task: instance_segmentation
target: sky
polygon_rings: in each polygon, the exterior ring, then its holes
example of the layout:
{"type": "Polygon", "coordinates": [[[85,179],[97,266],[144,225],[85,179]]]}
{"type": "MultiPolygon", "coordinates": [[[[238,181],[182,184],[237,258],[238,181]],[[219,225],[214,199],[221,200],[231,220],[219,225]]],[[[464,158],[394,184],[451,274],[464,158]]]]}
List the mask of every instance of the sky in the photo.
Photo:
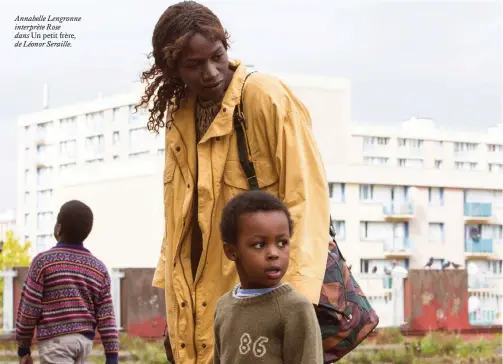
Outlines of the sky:
{"type": "MultiPolygon", "coordinates": [[[[215,12],[231,35],[231,56],[252,64],[261,72],[298,73],[347,78],[351,81],[352,119],[356,122],[383,124],[398,123],[412,116],[431,118],[442,127],[460,130],[482,130],[502,121],[502,1],[478,1],[302,0],[214,0],[202,1],[215,12]]],[[[0,211],[15,207],[17,178],[16,136],[18,115],[41,110],[43,83],[49,83],[51,107],[93,99],[100,93],[107,95],[127,91],[147,64],[146,56],[151,50],[152,31],[160,15],[173,1],[99,0],[0,0],[0,82],[0,211]],[[80,16],[81,22],[64,24],[64,30],[75,34],[72,48],[14,48],[15,18],[20,15],[80,16]]]]}

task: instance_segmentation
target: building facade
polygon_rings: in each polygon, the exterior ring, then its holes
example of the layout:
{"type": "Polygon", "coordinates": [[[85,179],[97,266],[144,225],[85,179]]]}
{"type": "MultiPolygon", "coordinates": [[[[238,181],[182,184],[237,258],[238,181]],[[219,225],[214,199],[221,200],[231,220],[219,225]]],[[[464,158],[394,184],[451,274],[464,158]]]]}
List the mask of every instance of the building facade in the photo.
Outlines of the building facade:
{"type": "MultiPolygon", "coordinates": [[[[431,120],[414,118],[392,126],[361,125],[351,122],[350,84],[346,80],[279,75],[307,105],[313,119],[313,130],[325,162],[332,207],[332,215],[341,247],[353,271],[363,276],[384,276],[394,262],[408,269],[424,267],[431,258],[431,268],[438,269],[448,262],[471,271],[470,287],[483,295],[501,290],[503,202],[503,125],[477,133],[462,133],[439,129],[431,120]]],[[[54,221],[60,205],[70,199],[81,199],[93,208],[95,215],[95,226],[86,244],[110,267],[152,267],[156,265],[163,233],[162,179],[164,148],[163,131],[157,136],[146,129],[147,113],[141,108],[136,114],[133,107],[141,95],[141,86],[129,93],[70,106],[44,110],[19,117],[19,190],[17,214],[18,231],[27,239],[33,242],[33,254],[46,249],[54,243],[52,235],[54,221]]],[[[389,289],[390,280],[385,277],[367,289],[380,291],[389,289]]],[[[495,305],[502,305],[500,295],[495,305]]]]}
{"type": "Polygon", "coordinates": [[[1,213],[0,214],[0,241],[2,241],[6,239],[6,235],[8,231],[12,231],[15,235],[16,233],[16,214],[14,210],[8,210],[1,213]]]}

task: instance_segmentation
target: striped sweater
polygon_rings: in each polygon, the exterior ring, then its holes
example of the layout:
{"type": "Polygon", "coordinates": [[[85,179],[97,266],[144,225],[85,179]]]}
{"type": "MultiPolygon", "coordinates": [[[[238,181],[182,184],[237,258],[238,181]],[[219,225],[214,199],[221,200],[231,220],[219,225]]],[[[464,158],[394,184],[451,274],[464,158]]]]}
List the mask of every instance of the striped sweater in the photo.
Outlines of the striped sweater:
{"type": "Polygon", "coordinates": [[[66,334],[80,333],[93,340],[96,328],[102,340],[108,363],[112,364],[118,362],[119,341],[111,295],[111,282],[106,266],[81,245],[74,245],[58,243],[55,247],[36,256],[33,260],[28,272],[23,288],[17,316],[16,329],[16,337],[19,347],[19,356],[30,353],[30,348],[36,328],[38,341],[66,334]]]}

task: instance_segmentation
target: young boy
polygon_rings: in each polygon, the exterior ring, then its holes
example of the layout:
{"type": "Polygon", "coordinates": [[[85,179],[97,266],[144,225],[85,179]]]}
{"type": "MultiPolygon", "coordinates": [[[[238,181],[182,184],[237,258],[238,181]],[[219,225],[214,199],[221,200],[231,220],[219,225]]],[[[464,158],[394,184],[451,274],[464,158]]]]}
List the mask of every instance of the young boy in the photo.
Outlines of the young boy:
{"type": "Polygon", "coordinates": [[[93,214],[90,208],[80,201],[72,200],[62,205],[58,215],[54,230],[54,235],[58,243],[55,247],[36,256],[31,263],[22,292],[16,323],[16,338],[19,346],[18,353],[21,363],[30,363],[30,348],[36,327],[37,337],[41,364],[84,364],[91,352],[96,328],[99,333],[105,350],[106,364],[117,363],[119,350],[118,335],[111,295],[111,282],[106,266],[89,252],[82,244],[92,230],[93,214]]]}
{"type": "Polygon", "coordinates": [[[254,364],[258,363],[277,364],[323,364],[323,354],[321,333],[313,305],[305,298],[294,291],[290,284],[280,283],[289,266],[290,239],[293,232],[293,223],[289,212],[285,205],[275,197],[259,190],[241,194],[229,201],[223,211],[220,228],[226,257],[235,262],[241,284],[218,300],[214,320],[215,345],[214,350],[214,364],[254,364]]]}

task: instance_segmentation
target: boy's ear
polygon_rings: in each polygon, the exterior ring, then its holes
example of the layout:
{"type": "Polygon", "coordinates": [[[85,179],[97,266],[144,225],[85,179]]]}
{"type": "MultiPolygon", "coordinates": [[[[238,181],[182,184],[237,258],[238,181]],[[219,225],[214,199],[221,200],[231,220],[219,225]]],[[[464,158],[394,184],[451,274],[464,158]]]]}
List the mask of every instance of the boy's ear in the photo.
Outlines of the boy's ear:
{"type": "Polygon", "coordinates": [[[232,244],[226,243],[224,241],[224,247],[223,245],[224,251],[224,252],[227,258],[232,261],[236,261],[237,257],[236,250],[236,246],[232,244]]]}

